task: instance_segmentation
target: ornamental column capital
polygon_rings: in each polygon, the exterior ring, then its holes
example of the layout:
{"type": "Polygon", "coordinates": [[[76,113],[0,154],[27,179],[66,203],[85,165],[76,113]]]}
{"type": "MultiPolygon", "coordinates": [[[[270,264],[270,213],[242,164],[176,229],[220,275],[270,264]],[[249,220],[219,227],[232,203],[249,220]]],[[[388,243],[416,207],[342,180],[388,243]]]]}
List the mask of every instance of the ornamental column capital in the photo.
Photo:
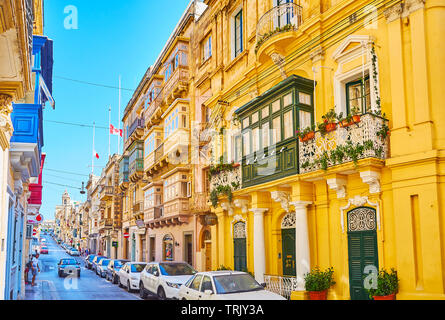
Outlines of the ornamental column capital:
{"type": "Polygon", "coordinates": [[[306,209],[308,205],[312,204],[312,201],[303,201],[300,200],[296,201],[290,202],[290,205],[292,205],[296,208],[295,209],[296,212],[302,210],[302,209],[306,209]]]}
{"type": "Polygon", "coordinates": [[[254,215],[262,215],[270,209],[267,208],[252,208],[248,210],[254,213],[254,215]]]}

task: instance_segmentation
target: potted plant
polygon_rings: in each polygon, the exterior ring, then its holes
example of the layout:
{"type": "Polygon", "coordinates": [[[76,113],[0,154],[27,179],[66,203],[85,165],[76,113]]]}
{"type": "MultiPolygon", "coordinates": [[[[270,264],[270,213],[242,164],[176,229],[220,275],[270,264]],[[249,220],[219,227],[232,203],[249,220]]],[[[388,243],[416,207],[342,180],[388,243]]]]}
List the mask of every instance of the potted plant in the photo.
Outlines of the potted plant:
{"type": "Polygon", "coordinates": [[[353,124],[354,123],[352,119],[352,115],[350,114],[345,117],[343,116],[343,112],[342,112],[337,116],[338,123],[342,128],[347,127],[353,124]]]}
{"type": "Polygon", "coordinates": [[[351,116],[352,114],[352,119],[354,123],[359,123],[361,120],[360,112],[359,108],[355,106],[356,107],[353,107],[350,111],[351,116]]]}
{"type": "Polygon", "coordinates": [[[396,300],[396,294],[398,291],[398,286],[399,280],[397,275],[397,271],[393,268],[391,268],[391,273],[388,273],[385,269],[381,269],[376,279],[377,283],[372,283],[373,279],[370,280],[370,284],[371,288],[367,290],[370,298],[374,300],[396,300]]]}
{"type": "Polygon", "coordinates": [[[333,268],[331,267],[322,272],[318,267],[317,267],[308,273],[304,275],[305,284],[305,288],[309,294],[310,300],[327,300],[327,291],[331,286],[335,284],[335,282],[333,279],[333,268]]]}
{"type": "Polygon", "coordinates": [[[324,127],[325,132],[329,132],[335,130],[337,125],[336,120],[338,117],[334,109],[330,109],[326,114],[322,116],[324,127]]]}
{"type": "Polygon", "coordinates": [[[305,142],[314,138],[315,136],[315,125],[314,125],[307,127],[301,131],[299,130],[298,129],[296,133],[299,138],[301,142],[305,142]]]}

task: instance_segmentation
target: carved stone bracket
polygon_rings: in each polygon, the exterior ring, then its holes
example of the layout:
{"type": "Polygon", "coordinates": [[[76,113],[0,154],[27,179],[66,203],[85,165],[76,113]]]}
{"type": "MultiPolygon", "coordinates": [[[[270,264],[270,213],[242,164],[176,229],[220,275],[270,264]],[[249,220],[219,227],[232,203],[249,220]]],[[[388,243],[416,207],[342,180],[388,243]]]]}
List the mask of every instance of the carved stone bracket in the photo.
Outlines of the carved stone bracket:
{"type": "Polygon", "coordinates": [[[11,121],[10,114],[13,110],[12,103],[13,99],[12,96],[4,94],[0,94],[0,147],[4,150],[9,148],[9,142],[11,137],[13,133],[13,125],[11,121]]]}
{"type": "Polygon", "coordinates": [[[232,216],[234,212],[234,206],[233,204],[226,201],[221,203],[221,208],[226,211],[227,211],[229,216],[232,216]]]}
{"type": "Polygon", "coordinates": [[[363,182],[369,185],[369,192],[372,194],[379,193],[381,192],[380,179],[380,173],[376,171],[368,170],[369,171],[364,171],[360,172],[360,176],[363,182]]]}
{"type": "Polygon", "coordinates": [[[271,198],[276,202],[280,202],[283,209],[288,213],[290,210],[290,195],[288,192],[280,191],[272,191],[271,194],[271,198]]]}
{"type": "Polygon", "coordinates": [[[309,55],[311,59],[313,64],[319,61],[325,60],[324,59],[324,50],[320,47],[318,47],[318,48],[311,52],[309,55]]]}
{"type": "Polygon", "coordinates": [[[345,178],[341,178],[337,177],[335,178],[327,179],[327,183],[330,189],[336,190],[338,199],[345,198],[346,196],[346,187],[347,181],[345,178]]]}
{"type": "Polygon", "coordinates": [[[387,23],[389,23],[397,19],[400,19],[402,15],[403,11],[403,5],[402,3],[398,3],[384,10],[384,13],[387,23]]]}
{"type": "Polygon", "coordinates": [[[405,2],[403,3],[398,3],[386,9],[385,8],[384,14],[387,21],[387,23],[389,23],[393,21],[398,19],[407,17],[412,13],[416,11],[425,7],[425,0],[405,0],[405,2]]]}
{"type": "Polygon", "coordinates": [[[249,201],[246,199],[235,199],[234,202],[234,206],[240,208],[241,208],[242,213],[244,214],[248,213],[248,209],[249,201]]]}
{"type": "Polygon", "coordinates": [[[272,52],[270,55],[271,58],[275,65],[279,68],[282,78],[285,79],[287,78],[287,75],[284,69],[285,61],[285,57],[282,55],[276,52],[272,52]]]}

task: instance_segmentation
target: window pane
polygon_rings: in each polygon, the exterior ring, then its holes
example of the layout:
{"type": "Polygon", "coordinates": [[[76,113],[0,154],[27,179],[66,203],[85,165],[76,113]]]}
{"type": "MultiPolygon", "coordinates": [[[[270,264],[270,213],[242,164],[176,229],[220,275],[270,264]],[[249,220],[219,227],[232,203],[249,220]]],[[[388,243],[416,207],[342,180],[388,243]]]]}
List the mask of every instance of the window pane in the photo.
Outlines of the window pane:
{"type": "Polygon", "coordinates": [[[262,148],[270,146],[269,145],[270,140],[269,131],[270,127],[269,122],[267,122],[262,125],[262,148]]]}
{"type": "Polygon", "coordinates": [[[258,112],[254,112],[256,113],[252,114],[252,124],[256,123],[258,120],[258,112]]]}
{"type": "Polygon", "coordinates": [[[306,111],[301,111],[300,109],[299,114],[299,129],[302,130],[306,128],[311,126],[311,113],[306,111]]]}
{"type": "Polygon", "coordinates": [[[248,117],[244,119],[243,120],[243,129],[248,127],[249,125],[249,117],[248,117]]]}
{"type": "Polygon", "coordinates": [[[293,136],[293,126],[292,115],[292,111],[289,111],[284,114],[284,139],[287,139],[293,136]]]}
{"type": "Polygon", "coordinates": [[[252,130],[252,151],[254,152],[258,150],[259,150],[259,130],[260,129],[256,128],[252,130]]]}
{"type": "Polygon", "coordinates": [[[262,109],[262,119],[263,119],[269,116],[269,106],[268,106],[262,109]]]}
{"type": "Polygon", "coordinates": [[[243,154],[246,155],[250,154],[250,135],[248,130],[247,132],[243,133],[243,154]]]}
{"type": "Polygon", "coordinates": [[[275,144],[281,141],[281,117],[275,117],[272,124],[273,126],[273,143],[275,144]]]}
{"type": "Polygon", "coordinates": [[[285,96],[284,96],[283,100],[284,104],[282,105],[286,106],[291,105],[293,102],[292,96],[292,92],[290,93],[285,96]]]}
{"type": "Polygon", "coordinates": [[[302,104],[311,105],[311,95],[301,92],[299,92],[299,103],[302,104]]]}
{"type": "Polygon", "coordinates": [[[272,103],[272,113],[274,113],[280,110],[280,100],[278,100],[272,103]]]}

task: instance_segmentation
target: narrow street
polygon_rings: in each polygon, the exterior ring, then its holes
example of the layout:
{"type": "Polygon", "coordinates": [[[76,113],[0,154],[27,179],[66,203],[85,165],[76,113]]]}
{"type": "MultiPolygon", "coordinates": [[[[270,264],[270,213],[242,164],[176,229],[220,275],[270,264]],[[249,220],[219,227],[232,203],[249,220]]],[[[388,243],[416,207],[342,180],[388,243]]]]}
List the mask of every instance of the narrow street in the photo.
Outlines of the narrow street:
{"type": "MultiPolygon", "coordinates": [[[[45,238],[49,249],[49,254],[40,255],[39,261],[41,270],[36,279],[36,286],[26,285],[26,293],[25,300],[140,300],[137,292],[133,293],[129,293],[124,289],[112,284],[108,281],[99,277],[92,271],[85,268],[84,261],[82,257],[73,257],[77,260],[81,262],[81,278],[59,278],[57,272],[57,265],[60,259],[65,258],[71,258],[50,236],[46,235],[41,237],[45,238]]],[[[31,280],[31,274],[29,274],[29,280],[31,280]]]]}

